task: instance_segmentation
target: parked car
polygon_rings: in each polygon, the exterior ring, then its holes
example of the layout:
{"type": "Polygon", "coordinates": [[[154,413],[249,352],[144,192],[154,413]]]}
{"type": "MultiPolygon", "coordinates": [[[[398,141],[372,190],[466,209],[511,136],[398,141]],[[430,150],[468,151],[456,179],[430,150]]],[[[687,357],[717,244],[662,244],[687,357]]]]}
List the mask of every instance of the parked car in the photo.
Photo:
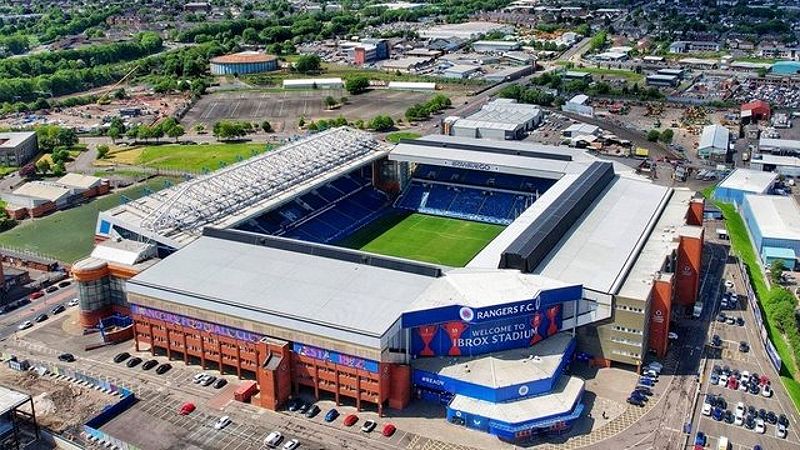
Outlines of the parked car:
{"type": "Polygon", "coordinates": [[[160,365],[156,368],[155,372],[160,375],[164,374],[172,368],[171,364],[167,363],[165,363],[160,365]]]}
{"type": "Polygon", "coordinates": [[[214,382],[213,387],[216,389],[220,389],[227,385],[227,383],[228,383],[226,379],[220,377],[214,382]]]}
{"type": "Polygon", "coordinates": [[[697,445],[705,446],[706,444],[707,439],[706,435],[702,431],[698,431],[696,435],[694,443],[697,445]]]}
{"type": "Polygon", "coordinates": [[[320,410],[321,411],[319,406],[315,404],[316,405],[311,405],[308,410],[307,412],[306,410],[305,416],[308,418],[312,418],[319,414],[320,410]]]}
{"type": "Polygon", "coordinates": [[[777,422],[777,418],[776,414],[772,411],[768,411],[766,419],[769,424],[775,425],[777,422]]]}
{"type": "Polygon", "coordinates": [[[67,303],[67,304],[69,307],[73,307],[78,305],[79,304],[79,300],[78,298],[74,298],[67,303]]]}
{"type": "Polygon", "coordinates": [[[301,401],[298,411],[301,414],[305,414],[310,406],[310,404],[309,402],[301,401]]]}
{"type": "Polygon", "coordinates": [[[749,352],[749,345],[747,342],[741,341],[738,348],[739,352],[745,353],[749,352]]]}
{"type": "Polygon", "coordinates": [[[287,410],[291,412],[294,412],[298,410],[302,401],[299,398],[295,397],[290,400],[287,405],[287,410]]]}
{"type": "Polygon", "coordinates": [[[300,443],[298,439],[292,439],[288,441],[283,445],[283,450],[293,450],[297,449],[300,445],[300,443]]]}
{"type": "Polygon", "coordinates": [[[143,371],[144,370],[149,370],[157,366],[158,365],[158,361],[154,359],[153,359],[146,361],[142,366],[143,371]]]}
{"type": "Polygon", "coordinates": [[[330,409],[326,414],[324,418],[325,422],[332,422],[339,416],[339,412],[335,409],[330,409]]]}
{"type": "Polygon", "coordinates": [[[776,432],[775,430],[776,437],[783,439],[787,438],[787,430],[785,425],[779,423],[776,427],[776,432]]]}
{"type": "Polygon", "coordinates": [[[759,418],[755,420],[755,427],[754,431],[759,434],[764,434],[766,429],[764,420],[765,419],[759,418]]]}
{"type": "Polygon", "coordinates": [[[669,332],[668,335],[668,339],[671,340],[677,340],[679,337],[677,333],[673,332],[669,332]]]}
{"type": "Polygon", "coordinates": [[[704,403],[702,409],[702,414],[706,416],[710,416],[712,412],[712,405],[709,403],[704,403]]]}
{"type": "Polygon", "coordinates": [[[179,410],[179,414],[182,415],[187,415],[193,412],[196,408],[194,404],[190,402],[187,402],[183,404],[179,410]]]}
{"type": "Polygon", "coordinates": [[[47,320],[48,318],[49,317],[45,314],[38,314],[34,319],[35,322],[40,323],[47,320]]]}
{"type": "Polygon", "coordinates": [[[73,362],[77,359],[72,354],[68,353],[63,353],[58,356],[58,360],[60,361],[67,362],[73,362]]]}
{"type": "Polygon", "coordinates": [[[230,417],[226,415],[221,417],[215,422],[214,426],[213,426],[215,430],[220,430],[224,428],[229,425],[231,421],[230,417]]]}
{"type": "Polygon", "coordinates": [[[39,290],[34,292],[29,295],[29,299],[31,300],[35,300],[44,296],[45,295],[43,291],[39,290]]]}
{"type": "Polygon", "coordinates": [[[209,386],[217,380],[217,377],[212,375],[207,375],[200,384],[205,387],[209,386]]]}
{"type": "Polygon", "coordinates": [[[645,403],[641,398],[631,396],[626,399],[627,403],[637,406],[642,407],[646,404],[645,403]]]}
{"type": "Polygon", "coordinates": [[[113,360],[116,363],[120,363],[124,361],[130,357],[130,354],[126,352],[121,352],[114,357],[113,360]]]}
{"type": "Polygon", "coordinates": [[[60,282],[56,285],[60,288],[64,288],[71,285],[71,281],[67,280],[65,280],[60,282]]]}
{"type": "Polygon", "coordinates": [[[770,386],[766,384],[761,387],[761,395],[768,398],[772,396],[772,392],[773,392],[770,386]]]}
{"type": "Polygon", "coordinates": [[[387,437],[391,437],[395,432],[396,428],[393,424],[389,423],[388,423],[384,425],[382,432],[383,436],[387,437]]]}
{"type": "Polygon", "coordinates": [[[730,317],[727,317],[726,322],[728,325],[733,325],[736,323],[736,319],[732,316],[728,316],[730,317]]]}
{"type": "Polygon", "coordinates": [[[142,359],[138,357],[133,357],[126,362],[126,366],[130,368],[132,368],[136,366],[142,362],[142,359]]]}
{"type": "Polygon", "coordinates": [[[737,325],[740,326],[744,326],[745,324],[745,322],[743,318],[742,317],[738,317],[736,320],[737,325]]]}
{"type": "Polygon", "coordinates": [[[45,291],[47,293],[51,293],[55,292],[59,289],[58,286],[53,285],[46,288],[45,291]]]}
{"type": "Polygon", "coordinates": [[[31,321],[27,320],[19,324],[17,328],[19,330],[24,330],[32,327],[33,325],[33,323],[31,321]]]}
{"type": "Polygon", "coordinates": [[[51,308],[50,312],[52,315],[56,315],[66,310],[65,306],[62,304],[58,304],[51,308]]]}
{"type": "Polygon", "coordinates": [[[716,319],[719,322],[724,323],[727,319],[726,315],[723,313],[719,313],[716,319]]]}
{"type": "Polygon", "coordinates": [[[355,414],[350,414],[345,417],[343,424],[348,427],[349,427],[355,424],[358,420],[358,416],[355,414]]]}
{"type": "Polygon", "coordinates": [[[361,431],[366,433],[370,433],[376,428],[377,424],[374,420],[368,420],[363,423],[363,424],[361,428],[361,431]]]}
{"type": "Polygon", "coordinates": [[[267,447],[272,448],[276,448],[281,443],[283,439],[283,435],[277,431],[273,431],[265,438],[264,443],[267,447]]]}
{"type": "Polygon", "coordinates": [[[723,420],[723,411],[720,407],[715,407],[712,412],[712,416],[714,420],[719,421],[723,420]]]}
{"type": "Polygon", "coordinates": [[[209,375],[204,372],[203,372],[196,374],[193,378],[193,383],[198,384],[202,382],[202,381],[209,375]]]}
{"type": "Polygon", "coordinates": [[[732,280],[726,279],[724,283],[726,289],[733,289],[735,285],[734,284],[732,280]]]}

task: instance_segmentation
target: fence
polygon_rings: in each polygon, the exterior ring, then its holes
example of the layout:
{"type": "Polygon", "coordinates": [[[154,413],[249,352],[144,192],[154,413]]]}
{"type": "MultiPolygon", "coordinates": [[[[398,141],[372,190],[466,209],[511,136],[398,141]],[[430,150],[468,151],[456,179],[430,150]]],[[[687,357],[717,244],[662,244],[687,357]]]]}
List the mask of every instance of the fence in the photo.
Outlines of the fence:
{"type": "Polygon", "coordinates": [[[740,258],[737,263],[739,271],[747,291],[747,295],[748,303],[752,311],[760,333],[761,341],[769,358],[777,372],[780,373],[782,366],[782,360],[773,344],[770,340],[765,326],[764,325],[762,312],[745,266],[740,258]]]}

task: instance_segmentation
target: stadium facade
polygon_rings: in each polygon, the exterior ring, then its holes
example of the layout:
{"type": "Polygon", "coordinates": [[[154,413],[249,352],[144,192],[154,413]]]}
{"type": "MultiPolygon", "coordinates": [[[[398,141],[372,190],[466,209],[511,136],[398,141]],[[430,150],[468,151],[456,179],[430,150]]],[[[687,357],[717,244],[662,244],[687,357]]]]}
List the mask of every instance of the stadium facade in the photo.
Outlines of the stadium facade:
{"type": "MultiPolygon", "coordinates": [[[[524,442],[543,433],[562,433],[583,413],[584,382],[568,370],[576,357],[603,366],[615,363],[637,366],[648,351],[665,354],[670,315],[692,307],[696,300],[703,243],[703,204],[688,191],[652,185],[624,168],[570,148],[433,135],[389,147],[362,132],[340,127],[291,143],[279,149],[101,213],[96,230],[97,241],[145,243],[161,260],[139,270],[124,271],[125,301],[81,298],[82,322],[89,327],[105,314],[127,314],[132,318],[136,348],[258,380],[260,391],[254,402],[274,410],[300,391],[362,406],[401,409],[415,398],[442,403],[450,422],[492,433],[507,441],[524,442]],[[391,215],[410,212],[506,227],[461,268],[378,255],[341,247],[351,236],[391,215]]],[[[77,265],[94,269],[100,259],[115,268],[116,252],[105,252],[77,265]]],[[[128,253],[127,269],[142,264],[128,253]]],[[[77,273],[79,284],[92,277],[77,273]]]]}

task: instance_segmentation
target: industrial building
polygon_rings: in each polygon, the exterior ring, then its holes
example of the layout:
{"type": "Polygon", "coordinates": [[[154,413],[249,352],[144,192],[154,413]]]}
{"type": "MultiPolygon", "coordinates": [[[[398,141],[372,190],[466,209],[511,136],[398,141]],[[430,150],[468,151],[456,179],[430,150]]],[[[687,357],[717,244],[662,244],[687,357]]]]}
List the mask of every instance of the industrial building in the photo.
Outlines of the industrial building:
{"type": "MultiPolygon", "coordinates": [[[[38,441],[40,436],[40,432],[36,417],[33,399],[29,394],[20,392],[0,385],[0,441],[5,449],[13,450],[17,450],[29,447],[29,442],[23,442],[27,440],[22,438],[27,433],[23,433],[20,426],[22,422],[27,422],[32,429],[33,433],[38,441]]],[[[11,364],[20,367],[16,359],[8,362],[11,364]]]]}
{"type": "Polygon", "coordinates": [[[757,154],[750,162],[750,169],[767,172],[773,172],[788,178],[800,178],[800,158],[793,156],[786,156],[767,154],[757,154]]]}
{"type": "Polygon", "coordinates": [[[769,104],[762,100],[755,100],[741,105],[741,119],[744,124],[765,120],[769,120],[771,116],[771,108],[769,104]]]}
{"type": "Polygon", "coordinates": [[[453,65],[447,68],[442,71],[442,76],[447,78],[460,79],[467,79],[482,74],[480,66],[456,64],[458,65],[453,65]]]}
{"type": "Polygon", "coordinates": [[[344,84],[341,78],[304,78],[302,79],[284,79],[282,85],[284,89],[343,89],[344,84]]]}
{"type": "MultiPolygon", "coordinates": [[[[703,203],[689,191],[654,185],[624,165],[600,160],[582,150],[522,142],[505,142],[441,135],[426,136],[390,147],[364,132],[339,127],[290,143],[280,148],[99,214],[95,237],[99,241],[136,241],[150,245],[160,259],[125,282],[126,302],[120,306],[110,299],[87,302],[86,273],[78,278],[84,324],[112,311],[132,317],[136,349],[256,379],[260,391],[253,401],[266,408],[277,409],[297,391],[374,407],[401,409],[414,399],[444,403],[449,422],[490,433],[520,445],[538,436],[566,431],[583,410],[584,381],[570,374],[569,366],[578,351],[586,353],[593,364],[639,366],[648,350],[663,356],[668,345],[669,315],[692,307],[697,299],[703,240],[703,203]],[[335,243],[379,217],[388,208],[405,208],[425,214],[507,225],[462,268],[430,264],[337,247],[335,243]]],[[[96,253],[83,267],[88,272],[108,258],[96,253]]]]}
{"type": "Polygon", "coordinates": [[[775,261],[780,260],[788,270],[794,270],[797,257],[800,253],[800,208],[794,198],[787,196],[746,194],[741,205],[741,211],[754,245],[764,265],[769,266],[775,261]]]}
{"type": "Polygon", "coordinates": [[[33,159],[38,153],[38,144],[37,137],[35,132],[0,132],[0,165],[16,167],[21,167],[33,159]]]}
{"type": "Polygon", "coordinates": [[[210,59],[210,70],[213,75],[240,75],[269,72],[278,69],[277,58],[274,56],[255,51],[245,51],[237,53],[215,57],[210,59]]]}
{"type": "Polygon", "coordinates": [[[742,203],[746,194],[769,194],[777,181],[778,175],[774,173],[739,168],[734,170],[724,179],[720,183],[715,189],[713,195],[714,199],[720,201],[733,204],[739,207],[742,203]]]}
{"type": "Polygon", "coordinates": [[[384,61],[381,65],[381,70],[394,71],[398,71],[404,73],[414,73],[430,67],[434,63],[435,59],[431,57],[403,57],[405,58],[392,59],[384,61]]]}
{"type": "Polygon", "coordinates": [[[589,97],[584,94],[577,94],[562,105],[561,109],[563,111],[587,117],[594,117],[594,109],[589,103],[589,97]]]}
{"type": "Polygon", "coordinates": [[[652,74],[646,76],[646,85],[650,86],[667,87],[677,87],[680,81],[678,76],[674,75],[658,74],[652,74]]]}
{"type": "Polygon", "coordinates": [[[338,46],[343,49],[349,60],[353,63],[359,65],[370,63],[381,60],[388,59],[390,55],[389,43],[388,39],[366,38],[356,42],[349,41],[339,43],[338,46]]]}
{"type": "Polygon", "coordinates": [[[521,45],[520,42],[507,40],[482,40],[471,43],[473,51],[480,53],[503,53],[520,49],[521,45]]]}
{"type": "Polygon", "coordinates": [[[73,173],[69,173],[56,181],[32,181],[24,184],[10,193],[5,193],[1,195],[6,204],[6,211],[12,218],[19,219],[27,217],[39,217],[87,200],[96,196],[108,193],[110,189],[109,181],[97,177],[73,173]]]}
{"type": "Polygon", "coordinates": [[[501,32],[509,33],[513,31],[513,27],[508,25],[489,22],[472,21],[458,24],[446,24],[433,26],[429,28],[418,30],[419,38],[434,39],[458,39],[467,41],[477,39],[490,33],[501,32]]]}
{"type": "Polygon", "coordinates": [[[691,53],[716,52],[720,50],[720,44],[716,42],[706,41],[676,41],[669,45],[669,52],[678,54],[683,53],[691,53]]]}
{"type": "Polygon", "coordinates": [[[500,140],[510,140],[523,139],[528,132],[536,128],[541,122],[543,118],[543,113],[539,107],[534,105],[520,104],[511,99],[497,99],[485,105],[478,111],[466,118],[450,117],[443,121],[444,133],[454,136],[500,140]]]}
{"type": "Polygon", "coordinates": [[[697,152],[699,158],[723,162],[726,161],[728,153],[730,149],[730,132],[726,127],[715,124],[704,126],[699,142],[697,152]]]}
{"type": "Polygon", "coordinates": [[[767,153],[777,155],[800,156],[800,140],[781,139],[769,138],[760,138],[758,144],[758,151],[761,153],[767,153]]]}

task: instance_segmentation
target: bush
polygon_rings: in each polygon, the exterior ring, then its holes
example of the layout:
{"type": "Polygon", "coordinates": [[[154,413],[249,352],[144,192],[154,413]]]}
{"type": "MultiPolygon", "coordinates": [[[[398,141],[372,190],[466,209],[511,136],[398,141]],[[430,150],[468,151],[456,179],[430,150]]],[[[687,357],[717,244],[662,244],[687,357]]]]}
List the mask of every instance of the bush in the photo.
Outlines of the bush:
{"type": "Polygon", "coordinates": [[[647,140],[651,142],[655,142],[659,140],[660,134],[661,133],[657,130],[653,129],[648,132],[647,136],[647,140]]]}
{"type": "Polygon", "coordinates": [[[369,87],[369,79],[365,76],[357,76],[349,78],[345,81],[345,89],[352,95],[356,95],[365,92],[369,87]]]}
{"type": "Polygon", "coordinates": [[[369,123],[368,128],[372,129],[379,132],[390,131],[394,126],[394,121],[388,116],[382,115],[378,115],[372,119],[369,123]]]}

